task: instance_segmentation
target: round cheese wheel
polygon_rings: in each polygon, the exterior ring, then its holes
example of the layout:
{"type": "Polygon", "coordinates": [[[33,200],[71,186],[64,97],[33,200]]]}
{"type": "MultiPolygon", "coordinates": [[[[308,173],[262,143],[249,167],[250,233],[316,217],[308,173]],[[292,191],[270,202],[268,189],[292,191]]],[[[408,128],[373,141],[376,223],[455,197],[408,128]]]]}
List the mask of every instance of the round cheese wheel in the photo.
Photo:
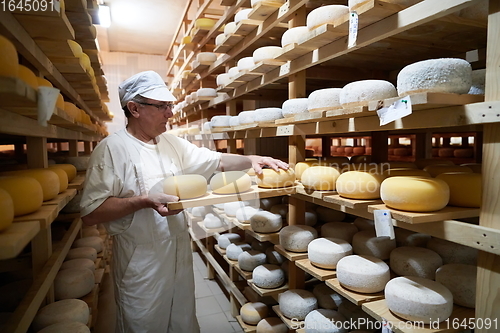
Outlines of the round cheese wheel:
{"type": "Polygon", "coordinates": [[[481,69],[477,70],[473,70],[472,73],[472,78],[471,87],[468,93],[468,94],[481,95],[485,94],[485,82],[486,70],[484,69],[481,69]]]}
{"type": "Polygon", "coordinates": [[[259,251],[253,250],[249,250],[247,251],[243,251],[238,257],[238,264],[240,268],[241,269],[245,271],[252,272],[257,266],[262,265],[266,263],[266,257],[265,253],[259,251]]]}
{"type": "Polygon", "coordinates": [[[82,231],[82,236],[83,238],[88,237],[96,236],[100,236],[100,232],[95,228],[84,228],[82,231]]]}
{"type": "Polygon", "coordinates": [[[433,59],[417,62],[404,67],[399,73],[397,77],[397,89],[399,96],[420,92],[439,92],[448,93],[465,94],[469,91],[472,84],[472,69],[470,64],[466,60],[451,58],[445,58],[441,59],[433,59]]]}
{"type": "Polygon", "coordinates": [[[406,246],[417,247],[426,247],[428,242],[431,238],[431,236],[423,233],[418,233],[401,228],[394,228],[395,233],[396,243],[398,247],[406,246]]]}
{"type": "Polygon", "coordinates": [[[191,211],[191,214],[195,217],[199,217],[204,218],[206,214],[210,211],[207,206],[200,206],[196,207],[193,207],[191,211]]]}
{"type": "Polygon", "coordinates": [[[353,243],[352,242],[353,237],[359,230],[354,224],[345,222],[329,222],[322,225],[320,233],[322,237],[331,238],[336,238],[341,239],[349,243],[353,243]]]}
{"type": "Polygon", "coordinates": [[[390,259],[390,252],[396,248],[396,240],[386,236],[377,237],[374,230],[364,230],[354,234],[352,242],[353,250],[354,254],[367,255],[371,256],[384,260],[390,259]]]}
{"type": "Polygon", "coordinates": [[[343,221],[345,218],[345,213],[340,211],[325,207],[319,205],[316,209],[317,216],[319,221],[324,223],[329,222],[336,222],[343,221]]]}
{"type": "Polygon", "coordinates": [[[196,55],[196,60],[201,63],[212,63],[216,61],[217,59],[217,54],[212,52],[201,52],[196,55]]]}
{"type": "Polygon", "coordinates": [[[280,108],[270,107],[268,108],[260,108],[255,110],[255,115],[254,117],[256,122],[270,122],[279,119],[283,118],[282,109],[280,108]]]}
{"type": "MultiPolygon", "coordinates": [[[[317,214],[315,211],[311,211],[307,210],[306,209],[303,221],[305,225],[310,226],[314,226],[316,225],[318,220],[317,218],[317,214]]],[[[289,213],[287,213],[286,217],[286,221],[289,221],[289,213]]]]}
{"type": "Polygon", "coordinates": [[[272,207],[276,205],[281,204],[282,200],[282,198],[280,197],[272,197],[268,198],[263,198],[259,200],[259,204],[261,209],[266,210],[270,210],[271,208],[272,207]]]}
{"type": "Polygon", "coordinates": [[[255,118],[255,114],[256,116],[255,110],[251,110],[249,111],[243,111],[238,114],[239,123],[242,125],[254,123],[256,121],[255,118]]]}
{"type": "Polygon", "coordinates": [[[340,175],[340,173],[337,168],[326,166],[311,166],[304,171],[301,176],[301,182],[306,188],[315,190],[326,191],[330,191],[335,190],[335,187],[337,179],[340,175]]]}
{"type": "Polygon", "coordinates": [[[49,165],[48,168],[60,168],[64,170],[67,174],[68,178],[69,183],[70,182],[75,178],[77,174],[77,170],[75,166],[71,164],[56,164],[52,165],[49,165]]]}
{"type": "Polygon", "coordinates": [[[199,97],[217,97],[217,93],[216,89],[212,88],[201,88],[196,91],[196,96],[199,97]]]}
{"type": "Polygon", "coordinates": [[[316,238],[317,238],[317,230],[310,226],[300,225],[291,225],[282,228],[279,233],[279,243],[285,250],[295,252],[307,252],[307,248],[310,242],[316,238]]]}
{"type": "Polygon", "coordinates": [[[290,99],[286,101],[282,104],[282,113],[284,117],[288,117],[296,115],[294,114],[307,113],[308,111],[308,99],[306,98],[296,98],[294,99],[290,99]]]}
{"type": "Polygon", "coordinates": [[[256,328],[256,333],[288,333],[288,328],[285,323],[283,323],[281,319],[277,317],[270,317],[262,319],[257,325],[256,328]]]}
{"type": "Polygon", "coordinates": [[[49,326],[37,332],[40,333],[89,333],[91,332],[87,325],[80,322],[61,322],[49,326]]]}
{"type": "Polygon", "coordinates": [[[95,266],[94,261],[89,259],[84,258],[80,258],[78,259],[74,259],[65,261],[61,266],[60,269],[61,270],[72,268],[84,268],[88,269],[93,272],[95,271],[95,266]]]}
{"type": "Polygon", "coordinates": [[[315,266],[326,269],[335,269],[337,264],[340,259],[348,255],[352,255],[352,248],[350,244],[344,240],[337,238],[318,238],[311,241],[308,245],[308,257],[311,263],[315,266]]]}
{"type": "Polygon", "coordinates": [[[255,63],[253,57],[245,57],[240,59],[239,59],[237,63],[237,67],[239,71],[249,70],[255,66],[255,63]]]}
{"type": "Polygon", "coordinates": [[[424,177],[391,177],[383,180],[380,191],[381,193],[381,198],[388,207],[406,211],[423,212],[436,211],[442,209],[448,204],[449,198],[449,187],[444,180],[424,177]]]}
{"type": "Polygon", "coordinates": [[[390,267],[395,273],[401,276],[415,276],[433,280],[435,279],[436,270],[443,265],[442,259],[435,251],[420,247],[411,247],[405,246],[403,247],[395,248],[390,254],[390,267]]]}
{"type": "Polygon", "coordinates": [[[267,305],[261,302],[251,302],[243,305],[240,310],[240,315],[242,320],[246,323],[250,325],[257,325],[260,321],[268,316],[268,309],[267,305]]]}
{"type": "Polygon", "coordinates": [[[274,214],[279,214],[282,218],[282,219],[286,221],[287,219],[287,215],[289,211],[289,205],[287,204],[276,204],[271,207],[269,211],[274,214]]]}
{"type": "Polygon", "coordinates": [[[339,305],[343,302],[343,297],[338,294],[325,284],[321,283],[314,286],[313,293],[317,299],[319,308],[337,310],[339,305]]]}
{"type": "Polygon", "coordinates": [[[43,196],[43,201],[47,201],[52,199],[56,197],[59,193],[60,187],[59,178],[57,174],[53,171],[48,169],[30,169],[26,170],[22,170],[6,172],[2,172],[1,175],[8,176],[13,176],[30,177],[34,179],[39,182],[42,188],[43,196]]]}
{"type": "Polygon", "coordinates": [[[482,172],[482,164],[480,163],[464,163],[466,164],[461,164],[461,166],[465,166],[469,168],[475,173],[481,174],[482,172]]]}
{"type": "Polygon", "coordinates": [[[453,297],[451,292],[446,287],[439,283],[431,280],[418,277],[397,277],[388,282],[385,289],[385,295],[386,303],[391,312],[404,319],[411,321],[420,321],[426,324],[433,322],[441,322],[447,319],[451,315],[453,308],[453,297]]]}
{"type": "Polygon", "coordinates": [[[58,272],[54,280],[54,285],[55,299],[58,300],[74,298],[79,298],[84,296],[91,292],[95,284],[94,276],[93,272],[85,268],[68,268],[58,272]]]}
{"type": "Polygon", "coordinates": [[[314,91],[308,96],[308,104],[307,106],[309,111],[313,111],[317,109],[332,108],[336,108],[340,107],[339,96],[340,96],[341,88],[325,88],[327,89],[322,89],[314,91]]]}
{"type": "Polygon", "coordinates": [[[453,296],[453,302],[458,305],[470,308],[475,308],[476,295],[477,267],[473,265],[457,264],[447,264],[437,269],[436,273],[435,280],[443,285],[450,290],[453,296]]]}
{"type": "Polygon", "coordinates": [[[228,73],[230,79],[234,79],[239,73],[239,69],[235,66],[236,67],[232,67],[228,70],[227,74],[228,73]]]}
{"type": "Polygon", "coordinates": [[[305,332],[310,333],[324,333],[328,332],[335,333],[346,333],[349,331],[345,327],[347,323],[347,319],[341,314],[334,310],[328,309],[318,309],[310,312],[306,317],[304,321],[305,332]]]}
{"type": "Polygon", "coordinates": [[[362,171],[348,171],[341,174],[336,181],[336,186],[338,194],[343,197],[355,199],[376,199],[380,198],[380,187],[384,178],[381,174],[362,171]]]}
{"type": "Polygon", "coordinates": [[[78,322],[84,324],[88,324],[90,313],[89,308],[86,302],[78,299],[67,299],[59,301],[47,305],[41,308],[33,320],[32,325],[33,329],[37,332],[48,326],[62,322],[78,322]]]}
{"type": "Polygon", "coordinates": [[[233,243],[229,244],[226,248],[226,255],[228,259],[235,261],[237,261],[239,256],[242,252],[247,251],[252,249],[251,245],[246,243],[240,242],[236,243],[233,243]]]}
{"type": "Polygon", "coordinates": [[[292,289],[278,295],[279,308],[283,315],[288,318],[298,320],[304,320],[308,313],[318,308],[318,303],[316,298],[313,293],[305,290],[299,289],[292,289]]]}
{"type": "Polygon", "coordinates": [[[231,79],[228,73],[224,73],[217,75],[216,80],[216,84],[219,86],[224,86],[230,83],[231,81],[231,79]]]}
{"type": "Polygon", "coordinates": [[[236,32],[237,26],[235,22],[227,22],[224,28],[224,35],[227,36],[231,35],[232,34],[236,32]]]}
{"type": "Polygon", "coordinates": [[[282,219],[281,215],[272,213],[267,211],[259,211],[254,214],[250,219],[250,223],[253,231],[259,233],[271,233],[279,231],[282,227],[282,219]]]}
{"type": "Polygon", "coordinates": [[[272,169],[263,169],[261,174],[257,175],[257,179],[256,179],[258,187],[265,188],[278,188],[291,186],[295,185],[295,175],[293,170],[290,168],[287,170],[279,169],[278,172],[272,169]]]}
{"type": "Polygon", "coordinates": [[[250,190],[252,184],[251,177],[246,173],[242,171],[226,171],[224,172],[217,173],[210,179],[210,186],[213,192],[217,194],[225,194],[242,193],[250,190]]]}
{"type": "Polygon", "coordinates": [[[277,288],[281,286],[285,283],[285,274],[283,270],[278,265],[270,264],[263,264],[253,269],[252,275],[252,279],[254,284],[258,287],[266,289],[272,289],[277,288]]]}
{"type": "Polygon", "coordinates": [[[6,176],[4,177],[0,177],[0,188],[7,192],[12,199],[14,212],[14,216],[18,216],[28,214],[37,211],[42,206],[43,198],[43,191],[39,181],[31,177],[23,176],[6,176]]]}
{"type": "Polygon", "coordinates": [[[236,211],[236,218],[239,222],[247,224],[250,223],[250,220],[252,216],[258,212],[260,212],[260,209],[254,207],[248,206],[246,206],[241,208],[236,211]]]}
{"type": "Polygon", "coordinates": [[[94,236],[92,237],[87,237],[78,239],[74,241],[73,246],[74,248],[85,247],[93,247],[97,252],[98,253],[102,251],[103,247],[103,240],[99,237],[94,236]]]}
{"type": "Polygon", "coordinates": [[[63,98],[62,94],[59,94],[57,98],[56,105],[57,108],[63,110],[64,110],[64,96],[63,98]]]}
{"type": "Polygon", "coordinates": [[[444,181],[448,184],[450,191],[449,205],[461,207],[480,207],[482,199],[482,175],[477,173],[441,173],[436,178],[444,181]]]}
{"type": "Polygon", "coordinates": [[[223,33],[218,35],[217,35],[215,39],[215,45],[218,46],[222,45],[223,43],[226,39],[227,38],[225,34],[223,33]]]}
{"type": "Polygon", "coordinates": [[[13,221],[14,217],[14,203],[10,194],[6,191],[0,187],[0,232],[10,227],[13,221]]]}
{"type": "Polygon", "coordinates": [[[18,56],[16,48],[10,40],[5,37],[0,35],[0,76],[13,77],[18,77],[19,65],[18,60],[18,56]]]}
{"type": "Polygon", "coordinates": [[[353,221],[353,223],[360,231],[367,230],[371,230],[371,231],[375,230],[375,225],[373,220],[369,220],[364,218],[358,217],[353,221]]]}
{"type": "Polygon", "coordinates": [[[253,52],[252,56],[255,64],[256,64],[262,61],[275,59],[278,56],[282,54],[282,48],[278,46],[266,46],[258,48],[253,52]]]}
{"type": "Polygon", "coordinates": [[[315,159],[314,160],[298,162],[295,166],[294,169],[296,177],[296,179],[300,181],[302,173],[307,169],[313,166],[317,166],[321,165],[321,163],[315,159]]]}
{"type": "Polygon", "coordinates": [[[363,80],[350,83],[343,87],[340,93],[339,98],[340,104],[344,107],[366,104],[366,102],[376,100],[382,100],[393,97],[397,97],[396,89],[392,83],[382,80],[363,80]]]}
{"type": "Polygon", "coordinates": [[[207,229],[216,229],[221,228],[225,225],[224,224],[220,218],[211,213],[209,213],[204,217],[203,224],[207,229]]]}
{"type": "Polygon", "coordinates": [[[237,13],[235,14],[234,21],[236,24],[243,20],[248,19],[248,16],[249,14],[252,10],[252,8],[245,8],[247,9],[242,9],[237,13]]]}
{"type": "Polygon", "coordinates": [[[192,175],[186,175],[172,176],[165,179],[163,185],[163,190],[165,194],[176,196],[181,200],[194,198],[202,196],[206,194],[207,190],[207,182],[204,176],[194,174],[192,175]]]}
{"type": "Polygon", "coordinates": [[[65,171],[64,170],[59,168],[54,167],[49,170],[55,172],[59,179],[59,193],[65,192],[68,187],[68,177],[65,171]]]}
{"type": "Polygon", "coordinates": [[[432,250],[436,252],[441,256],[443,260],[443,264],[458,263],[472,265],[476,265],[477,262],[478,250],[474,248],[433,237],[427,242],[427,248],[432,250]]]}
{"type": "Polygon", "coordinates": [[[281,38],[281,43],[282,47],[284,47],[291,44],[299,44],[308,39],[309,34],[309,30],[307,26],[300,26],[296,27],[290,28],[288,30],[284,32],[281,38]]]}
{"type": "Polygon", "coordinates": [[[74,165],[77,171],[86,171],[90,160],[90,156],[78,156],[74,157],[66,157],[65,161],[67,164],[71,164],[74,165]]]}
{"type": "Polygon", "coordinates": [[[234,202],[224,203],[224,213],[229,216],[233,217],[236,216],[236,212],[241,208],[245,207],[245,203],[241,201],[236,201],[234,202]]]}
{"type": "Polygon", "coordinates": [[[74,248],[69,250],[66,256],[65,260],[70,260],[74,259],[83,258],[89,259],[95,262],[97,258],[97,252],[95,248],[91,247],[81,247],[77,248],[74,248]]]}
{"type": "Polygon", "coordinates": [[[344,287],[357,292],[366,293],[373,293],[382,291],[387,283],[390,279],[390,270],[388,265],[383,261],[381,259],[366,255],[350,255],[339,260],[336,269],[338,282],[344,287]]]}
{"type": "Polygon", "coordinates": [[[195,20],[195,28],[204,29],[210,29],[214,26],[217,21],[209,18],[200,18],[195,20]]]}
{"type": "Polygon", "coordinates": [[[341,18],[349,13],[349,7],[342,5],[326,5],[315,9],[310,12],[307,16],[306,21],[306,25],[310,31],[322,25],[327,24],[334,24],[336,20],[341,18]]]}
{"type": "Polygon", "coordinates": [[[49,81],[45,79],[40,77],[36,77],[39,88],[40,86],[53,87],[52,83],[49,81]]]}
{"type": "Polygon", "coordinates": [[[226,249],[229,244],[232,243],[241,242],[241,236],[235,233],[226,233],[220,235],[217,240],[218,242],[219,247],[223,249],[226,249]]]}
{"type": "Polygon", "coordinates": [[[215,116],[211,118],[211,124],[212,128],[221,127],[229,127],[229,119],[232,117],[230,116],[215,116]]]}
{"type": "Polygon", "coordinates": [[[385,178],[397,176],[411,176],[416,177],[414,176],[426,177],[430,177],[429,173],[423,170],[418,169],[400,168],[395,168],[393,169],[388,169],[383,171],[382,176],[385,178]]]}
{"type": "Polygon", "coordinates": [[[38,90],[38,82],[36,76],[31,69],[27,68],[26,66],[18,64],[17,69],[18,67],[18,72],[17,76],[32,88],[36,90],[38,90]]]}
{"type": "Polygon", "coordinates": [[[271,246],[265,249],[266,257],[266,259],[269,264],[280,265],[285,261],[285,258],[271,246]]]}
{"type": "Polygon", "coordinates": [[[230,128],[231,127],[240,126],[239,120],[238,116],[232,116],[229,121],[230,128]]]}

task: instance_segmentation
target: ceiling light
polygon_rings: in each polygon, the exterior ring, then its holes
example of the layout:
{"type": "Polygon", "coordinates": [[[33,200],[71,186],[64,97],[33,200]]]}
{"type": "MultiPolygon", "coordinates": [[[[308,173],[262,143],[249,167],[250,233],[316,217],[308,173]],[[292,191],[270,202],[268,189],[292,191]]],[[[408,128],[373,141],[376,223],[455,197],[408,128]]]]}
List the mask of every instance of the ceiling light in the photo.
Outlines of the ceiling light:
{"type": "Polygon", "coordinates": [[[110,27],[111,23],[111,19],[110,10],[109,6],[103,5],[99,5],[99,15],[100,25],[105,28],[106,28],[110,27]]]}

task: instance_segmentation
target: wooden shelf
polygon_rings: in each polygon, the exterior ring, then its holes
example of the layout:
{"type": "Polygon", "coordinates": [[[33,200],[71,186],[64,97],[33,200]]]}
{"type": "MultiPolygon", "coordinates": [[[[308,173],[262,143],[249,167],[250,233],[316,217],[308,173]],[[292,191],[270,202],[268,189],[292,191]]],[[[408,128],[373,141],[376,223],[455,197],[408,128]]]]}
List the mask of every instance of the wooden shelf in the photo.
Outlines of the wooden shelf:
{"type": "Polygon", "coordinates": [[[21,253],[21,252],[32,239],[36,236],[40,229],[40,223],[37,221],[30,221],[28,222],[20,222],[14,223],[7,229],[0,232],[0,260],[2,260],[14,258],[21,253]]]}
{"type": "Polygon", "coordinates": [[[219,245],[215,244],[214,247],[217,252],[222,256],[226,256],[226,249],[221,248],[219,245]]]}
{"type": "Polygon", "coordinates": [[[282,5],[278,2],[266,1],[265,0],[257,3],[252,9],[248,16],[249,19],[259,21],[263,21],[267,18],[272,14],[279,10],[280,6],[282,5]]]}
{"type": "Polygon", "coordinates": [[[296,193],[311,196],[311,197],[324,200],[325,197],[333,195],[337,193],[336,191],[322,191],[309,189],[305,187],[301,184],[300,184],[296,186],[296,193]]]}
{"type": "MultiPolygon", "coordinates": [[[[248,280],[252,279],[252,272],[250,272],[243,270],[239,267],[238,261],[234,261],[227,259],[227,261],[233,263],[232,266],[242,277],[243,279],[248,281],[248,280]]],[[[225,257],[227,258],[227,256],[225,257]]]]}
{"type": "Polygon", "coordinates": [[[59,213],[64,207],[68,203],[74,198],[77,193],[77,189],[67,189],[67,190],[57,195],[57,197],[51,200],[45,201],[43,203],[44,207],[46,205],[55,205],[57,208],[57,213],[59,213]]]}
{"type": "Polygon", "coordinates": [[[75,36],[74,30],[65,13],[59,13],[59,16],[39,16],[36,11],[27,15],[25,14],[14,14],[15,17],[32,38],[46,38],[62,40],[74,40],[75,36]]]}
{"type": "Polygon", "coordinates": [[[337,204],[341,206],[347,207],[351,209],[367,209],[368,204],[369,205],[375,205],[380,204],[383,202],[381,200],[377,199],[352,199],[341,197],[340,195],[337,194],[333,195],[329,195],[322,198],[326,202],[337,204]]]}
{"type": "Polygon", "coordinates": [[[307,252],[301,253],[292,252],[285,250],[282,246],[278,244],[279,245],[275,245],[274,248],[277,252],[284,256],[287,260],[291,261],[295,261],[305,259],[309,258],[307,252]]]}
{"type": "Polygon", "coordinates": [[[240,315],[236,316],[237,321],[245,333],[256,333],[257,326],[251,325],[248,324],[243,321],[240,315]]]}
{"type": "Polygon", "coordinates": [[[353,303],[359,306],[364,303],[371,302],[379,300],[384,299],[384,292],[372,293],[373,294],[361,293],[355,292],[343,287],[336,278],[325,280],[326,285],[333,289],[333,290],[341,295],[346,298],[353,303]]]}
{"type": "Polygon", "coordinates": [[[228,228],[226,227],[217,228],[213,229],[209,229],[205,227],[203,221],[199,222],[197,222],[198,226],[207,234],[210,235],[224,232],[228,230],[228,228]]]}
{"type": "Polygon", "coordinates": [[[279,232],[269,233],[268,234],[262,233],[258,233],[254,232],[251,228],[249,229],[245,229],[245,232],[252,237],[257,240],[261,242],[265,242],[268,241],[274,244],[279,244],[279,232]]]}
{"type": "Polygon", "coordinates": [[[68,186],[68,189],[74,189],[78,190],[83,189],[83,187],[85,180],[85,176],[83,175],[77,175],[71,182],[68,186]]]}
{"type": "Polygon", "coordinates": [[[384,204],[377,205],[368,205],[368,212],[372,214],[375,210],[379,210],[381,209],[390,211],[392,218],[406,223],[413,224],[435,222],[447,220],[453,220],[474,217],[478,217],[480,212],[480,208],[468,208],[447,206],[439,211],[422,213],[414,212],[407,212],[393,209],[388,207],[384,204]]]}
{"type": "Polygon", "coordinates": [[[285,324],[288,328],[292,330],[296,330],[302,327],[304,327],[304,320],[300,321],[296,320],[292,321],[292,320],[284,316],[279,307],[279,305],[275,305],[271,308],[285,324]]]}
{"type": "Polygon", "coordinates": [[[336,277],[336,270],[328,270],[317,267],[312,264],[309,259],[303,259],[299,260],[295,261],[296,266],[297,266],[317,279],[321,281],[325,281],[336,277]]]}
{"type": "Polygon", "coordinates": [[[104,268],[99,268],[95,270],[94,274],[95,280],[95,284],[99,284],[103,281],[102,280],[105,270],[104,268]]]}
{"type": "Polygon", "coordinates": [[[16,78],[0,76],[0,107],[6,110],[15,112],[19,108],[27,108],[32,109],[37,107],[37,92],[30,86],[19,78],[16,78]]]}
{"type": "Polygon", "coordinates": [[[36,211],[36,212],[20,216],[14,217],[14,223],[19,222],[24,222],[35,221],[39,222],[41,229],[45,229],[49,227],[56,218],[59,210],[57,205],[42,205],[42,207],[36,211]]]}
{"type": "Polygon", "coordinates": [[[251,279],[247,281],[249,286],[258,294],[263,297],[269,296],[272,297],[282,293],[288,290],[289,288],[287,283],[277,288],[269,289],[262,288],[255,285],[252,279],[251,279]]]}

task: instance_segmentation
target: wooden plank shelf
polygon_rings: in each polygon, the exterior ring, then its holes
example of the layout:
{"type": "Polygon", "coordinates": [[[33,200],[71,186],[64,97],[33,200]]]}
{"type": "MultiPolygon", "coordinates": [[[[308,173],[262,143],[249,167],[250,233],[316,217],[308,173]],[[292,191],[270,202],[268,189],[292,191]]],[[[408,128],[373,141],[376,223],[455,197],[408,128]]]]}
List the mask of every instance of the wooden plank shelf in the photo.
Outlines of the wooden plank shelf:
{"type": "MultiPolygon", "coordinates": [[[[324,24],[309,32],[308,38],[297,46],[302,50],[307,49],[310,51],[319,48],[347,35],[347,31],[343,31],[342,29],[338,29],[336,25],[332,24],[324,24]]],[[[346,21],[341,21],[342,23],[346,21]]],[[[288,60],[293,60],[292,58],[288,60]]]]}
{"type": "Polygon", "coordinates": [[[17,113],[15,109],[22,108],[37,108],[37,92],[30,86],[19,78],[16,78],[0,76],[0,108],[17,113]]]}
{"type": "Polygon", "coordinates": [[[217,53],[226,53],[231,50],[234,46],[244,39],[244,36],[233,34],[231,34],[226,36],[226,38],[222,41],[220,45],[218,45],[214,48],[214,52],[217,53]]]}
{"type": "Polygon", "coordinates": [[[261,73],[255,73],[248,70],[244,70],[246,71],[241,71],[234,79],[239,81],[240,82],[248,82],[253,80],[256,78],[261,76],[263,74],[261,73]]]}
{"type": "Polygon", "coordinates": [[[245,333],[256,333],[257,326],[251,325],[248,324],[243,321],[240,315],[236,316],[237,321],[245,333]]]}
{"type": "Polygon", "coordinates": [[[323,200],[325,198],[323,197],[334,195],[338,193],[335,191],[322,191],[314,190],[306,188],[301,184],[300,184],[296,186],[296,193],[307,195],[311,197],[323,200]]]}
{"type": "Polygon", "coordinates": [[[422,213],[418,212],[410,212],[402,211],[390,208],[383,204],[376,205],[368,205],[368,212],[372,213],[376,210],[384,209],[390,211],[392,218],[396,219],[396,220],[411,224],[416,224],[460,219],[474,217],[478,217],[480,212],[480,208],[467,208],[447,206],[438,211],[432,212],[426,212],[422,213]]]}
{"type": "Polygon", "coordinates": [[[211,64],[198,62],[195,64],[194,64],[192,69],[191,70],[192,74],[193,73],[199,74],[205,71],[209,68],[211,64]]]}
{"type": "Polygon", "coordinates": [[[213,229],[209,229],[205,227],[203,221],[199,222],[197,222],[198,226],[207,234],[211,235],[212,234],[221,233],[226,231],[229,229],[226,227],[217,228],[213,229]]]}
{"type": "Polygon", "coordinates": [[[367,293],[359,293],[348,289],[343,287],[340,283],[337,278],[332,278],[334,279],[329,279],[325,281],[326,285],[328,286],[341,295],[346,298],[353,303],[359,306],[364,303],[371,302],[379,300],[384,299],[384,293],[383,291],[376,293],[369,294],[367,293]]]}
{"type": "Polygon", "coordinates": [[[8,228],[0,232],[0,260],[15,258],[38,233],[40,229],[40,223],[37,221],[28,221],[26,222],[20,222],[14,223],[8,228]]]}
{"type": "Polygon", "coordinates": [[[260,188],[256,185],[253,185],[249,191],[243,193],[222,195],[208,193],[204,196],[198,198],[182,200],[178,202],[174,202],[168,203],[168,209],[180,209],[192,207],[203,206],[236,201],[241,201],[278,196],[286,195],[295,193],[295,186],[271,189],[260,188]]]}
{"type": "Polygon", "coordinates": [[[68,185],[68,189],[74,189],[79,190],[83,189],[83,187],[85,180],[85,175],[77,175],[68,185]]]}
{"type": "Polygon", "coordinates": [[[67,190],[57,195],[54,199],[46,201],[43,202],[43,205],[53,205],[57,206],[58,212],[58,213],[63,209],[65,205],[71,201],[76,195],[78,190],[74,189],[67,189],[67,190]]]}
{"type": "Polygon", "coordinates": [[[286,63],[285,61],[282,61],[274,59],[272,60],[265,60],[258,63],[253,68],[249,70],[254,73],[258,73],[265,74],[275,69],[276,69],[286,63]]]}
{"type": "Polygon", "coordinates": [[[263,288],[256,286],[252,279],[251,279],[247,281],[248,285],[258,294],[263,297],[269,296],[272,297],[282,293],[290,289],[289,288],[289,287],[287,283],[286,283],[281,286],[276,288],[270,289],[263,288]]]}
{"type": "Polygon", "coordinates": [[[274,246],[274,249],[279,253],[284,256],[287,260],[291,261],[295,261],[308,258],[308,256],[307,252],[302,253],[292,252],[286,250],[280,245],[278,244],[274,246]]]}
{"type": "Polygon", "coordinates": [[[292,43],[294,44],[289,44],[284,47],[282,47],[282,53],[274,59],[281,61],[286,61],[293,60],[301,56],[302,56],[311,51],[312,50],[308,47],[299,45],[300,44],[292,43]]]}
{"type": "Polygon", "coordinates": [[[256,20],[248,19],[244,19],[239,22],[234,33],[235,35],[239,35],[243,36],[249,33],[253,30],[257,28],[257,27],[261,22],[256,20]]]}
{"type": "MultiPolygon", "coordinates": [[[[243,270],[239,267],[238,261],[232,261],[228,259],[226,260],[233,262],[233,265],[232,265],[237,272],[246,280],[248,281],[248,280],[252,279],[252,272],[250,272],[243,270]]],[[[227,259],[227,256],[226,257],[227,259]]]]}
{"type": "Polygon", "coordinates": [[[249,229],[245,229],[245,232],[252,237],[257,240],[261,242],[269,241],[270,242],[274,244],[279,244],[279,232],[269,233],[268,234],[264,233],[258,233],[253,231],[250,226],[250,228],[249,229]]]}
{"type": "Polygon", "coordinates": [[[47,229],[56,218],[58,214],[58,205],[42,205],[42,207],[36,211],[36,212],[20,216],[14,217],[14,223],[19,222],[38,221],[40,224],[40,229],[47,229]]]}
{"type": "Polygon", "coordinates": [[[50,59],[53,63],[54,65],[61,73],[64,77],[67,74],[85,74],[85,69],[81,63],[79,58],[69,58],[51,57],[50,59]]]}
{"type": "Polygon", "coordinates": [[[253,8],[251,12],[249,13],[248,18],[252,20],[261,21],[262,21],[266,20],[269,16],[277,11],[278,11],[281,6],[282,5],[278,2],[267,1],[263,0],[265,1],[258,2],[256,6],[252,7],[253,8]]]}
{"type": "Polygon", "coordinates": [[[98,268],[100,269],[96,269],[94,273],[95,280],[95,284],[99,284],[103,281],[102,280],[104,273],[105,269],[103,268],[98,268]]]}
{"type": "Polygon", "coordinates": [[[326,202],[332,203],[352,209],[363,209],[367,207],[365,206],[371,205],[375,205],[382,204],[382,201],[379,199],[365,199],[367,200],[359,199],[352,199],[341,197],[341,196],[337,194],[332,194],[334,195],[329,195],[322,198],[326,202]]]}
{"type": "Polygon", "coordinates": [[[294,330],[304,327],[305,323],[302,319],[301,321],[296,320],[292,320],[284,316],[279,307],[279,305],[275,305],[271,307],[273,308],[272,309],[285,324],[289,329],[294,330]]]}
{"type": "Polygon", "coordinates": [[[219,245],[215,244],[214,247],[217,252],[222,256],[225,256],[226,254],[226,249],[221,248],[219,245]]]}
{"type": "Polygon", "coordinates": [[[326,111],[313,111],[315,112],[310,112],[297,114],[291,117],[283,118],[284,119],[279,119],[275,121],[276,125],[294,124],[301,123],[316,122],[323,121],[327,120],[326,113],[326,111]]]}
{"type": "Polygon", "coordinates": [[[57,16],[41,16],[34,12],[30,15],[18,14],[13,14],[17,20],[25,29],[32,38],[45,38],[63,40],[75,40],[75,33],[68,18],[64,12],[57,16]]]}
{"type": "Polygon", "coordinates": [[[300,260],[296,260],[295,262],[296,266],[297,266],[317,279],[321,281],[325,281],[336,277],[336,270],[329,270],[320,268],[315,266],[311,263],[309,259],[302,259],[300,260]]]}
{"type": "Polygon", "coordinates": [[[381,321],[384,320],[388,322],[391,326],[392,331],[396,333],[422,333],[455,332],[462,332],[465,327],[461,326],[454,329],[452,323],[466,323],[468,324],[475,321],[475,309],[472,309],[454,305],[452,314],[449,318],[448,322],[441,322],[438,328],[432,328],[428,325],[421,326],[415,325],[412,327],[409,322],[394,315],[388,308],[385,299],[362,304],[362,309],[377,320],[381,321]]]}

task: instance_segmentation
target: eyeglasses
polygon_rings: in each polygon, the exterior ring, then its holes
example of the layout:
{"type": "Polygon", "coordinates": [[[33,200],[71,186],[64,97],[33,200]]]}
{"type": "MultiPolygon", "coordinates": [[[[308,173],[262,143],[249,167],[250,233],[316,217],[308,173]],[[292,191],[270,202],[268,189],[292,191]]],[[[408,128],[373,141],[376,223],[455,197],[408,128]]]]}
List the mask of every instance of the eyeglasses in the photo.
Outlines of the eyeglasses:
{"type": "Polygon", "coordinates": [[[141,102],[136,102],[142,105],[146,105],[156,107],[160,112],[164,112],[169,109],[172,109],[174,105],[173,103],[160,104],[156,104],[141,102]]]}

